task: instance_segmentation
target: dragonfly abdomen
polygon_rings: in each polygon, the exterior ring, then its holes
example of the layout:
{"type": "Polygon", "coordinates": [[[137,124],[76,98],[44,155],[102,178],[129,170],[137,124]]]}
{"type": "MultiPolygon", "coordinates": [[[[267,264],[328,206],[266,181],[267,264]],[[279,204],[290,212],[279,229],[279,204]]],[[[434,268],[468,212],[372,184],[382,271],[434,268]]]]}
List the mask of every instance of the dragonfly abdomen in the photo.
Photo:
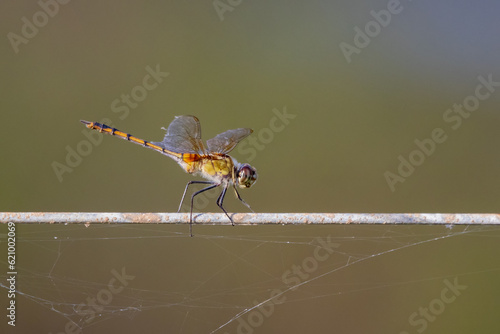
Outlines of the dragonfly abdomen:
{"type": "Polygon", "coordinates": [[[114,136],[148,148],[153,149],[159,152],[169,156],[173,158],[178,158],[182,155],[178,153],[172,152],[150,142],[136,137],[132,135],[111,127],[105,124],[100,123],[96,122],[90,122],[82,120],[80,121],[85,124],[87,128],[97,130],[102,133],[107,133],[114,136]]]}

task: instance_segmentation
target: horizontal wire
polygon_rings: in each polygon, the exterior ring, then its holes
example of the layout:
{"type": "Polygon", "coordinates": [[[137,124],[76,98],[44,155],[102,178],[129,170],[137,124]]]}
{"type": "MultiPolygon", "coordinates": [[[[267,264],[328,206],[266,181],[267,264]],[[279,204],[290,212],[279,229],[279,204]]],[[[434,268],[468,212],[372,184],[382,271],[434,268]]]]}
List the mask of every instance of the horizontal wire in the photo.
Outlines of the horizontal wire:
{"type": "MultiPolygon", "coordinates": [[[[316,224],[371,224],[420,225],[500,225],[500,214],[454,213],[367,213],[236,213],[231,215],[236,225],[255,225],[274,224],[293,225],[316,224]]],[[[45,224],[49,223],[64,224],[184,224],[189,223],[189,213],[139,213],[117,212],[0,212],[0,223],[6,223],[10,222],[32,224],[45,224]]],[[[199,225],[232,225],[226,215],[222,213],[193,213],[193,223],[199,225]]]]}

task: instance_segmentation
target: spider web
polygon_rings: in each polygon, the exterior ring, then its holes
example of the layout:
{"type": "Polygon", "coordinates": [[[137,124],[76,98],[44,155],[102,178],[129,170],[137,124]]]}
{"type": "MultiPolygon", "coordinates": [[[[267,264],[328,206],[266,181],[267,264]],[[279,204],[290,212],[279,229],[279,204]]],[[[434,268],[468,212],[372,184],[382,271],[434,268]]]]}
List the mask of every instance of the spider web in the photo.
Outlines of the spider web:
{"type": "MultiPolygon", "coordinates": [[[[484,296],[498,296],[500,290],[496,286],[500,270],[500,262],[497,258],[500,229],[489,226],[250,226],[194,226],[195,237],[191,239],[185,225],[26,225],[17,224],[17,317],[16,332],[32,330],[47,333],[103,333],[112,331],[126,333],[276,333],[331,332],[333,324],[340,332],[418,333],[428,328],[436,332],[450,331],[461,324],[461,315],[468,312],[471,301],[487,303],[484,296]],[[431,310],[423,314],[421,308],[431,310]]],[[[476,319],[484,325],[494,314],[493,308],[476,319]]],[[[8,291],[4,275],[0,286],[8,291]]]]}

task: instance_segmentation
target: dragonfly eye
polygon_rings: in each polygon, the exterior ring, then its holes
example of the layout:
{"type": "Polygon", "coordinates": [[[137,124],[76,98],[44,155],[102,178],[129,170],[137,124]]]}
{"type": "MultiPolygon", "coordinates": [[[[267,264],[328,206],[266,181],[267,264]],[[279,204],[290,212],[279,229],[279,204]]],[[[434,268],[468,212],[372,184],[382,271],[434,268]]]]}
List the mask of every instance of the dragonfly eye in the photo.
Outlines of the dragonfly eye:
{"type": "Polygon", "coordinates": [[[252,186],[255,182],[258,176],[256,170],[251,166],[247,164],[244,164],[238,169],[237,174],[237,185],[241,188],[248,188],[252,186]]]}

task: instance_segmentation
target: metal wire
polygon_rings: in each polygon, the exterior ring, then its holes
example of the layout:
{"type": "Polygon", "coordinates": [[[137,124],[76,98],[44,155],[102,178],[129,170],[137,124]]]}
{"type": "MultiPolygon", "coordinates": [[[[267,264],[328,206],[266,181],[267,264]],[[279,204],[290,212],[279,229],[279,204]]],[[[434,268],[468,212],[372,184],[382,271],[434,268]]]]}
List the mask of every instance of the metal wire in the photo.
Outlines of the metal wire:
{"type": "MultiPolygon", "coordinates": [[[[500,225],[500,214],[474,214],[470,213],[454,214],[425,213],[320,213],[237,213],[231,215],[236,225],[290,224],[294,225],[311,224],[371,224],[420,225],[500,225]]],[[[184,224],[189,223],[189,213],[123,213],[91,212],[0,212],[0,223],[51,224],[137,224],[184,224]]],[[[229,219],[222,213],[193,213],[193,223],[199,225],[231,225],[229,219]]]]}

